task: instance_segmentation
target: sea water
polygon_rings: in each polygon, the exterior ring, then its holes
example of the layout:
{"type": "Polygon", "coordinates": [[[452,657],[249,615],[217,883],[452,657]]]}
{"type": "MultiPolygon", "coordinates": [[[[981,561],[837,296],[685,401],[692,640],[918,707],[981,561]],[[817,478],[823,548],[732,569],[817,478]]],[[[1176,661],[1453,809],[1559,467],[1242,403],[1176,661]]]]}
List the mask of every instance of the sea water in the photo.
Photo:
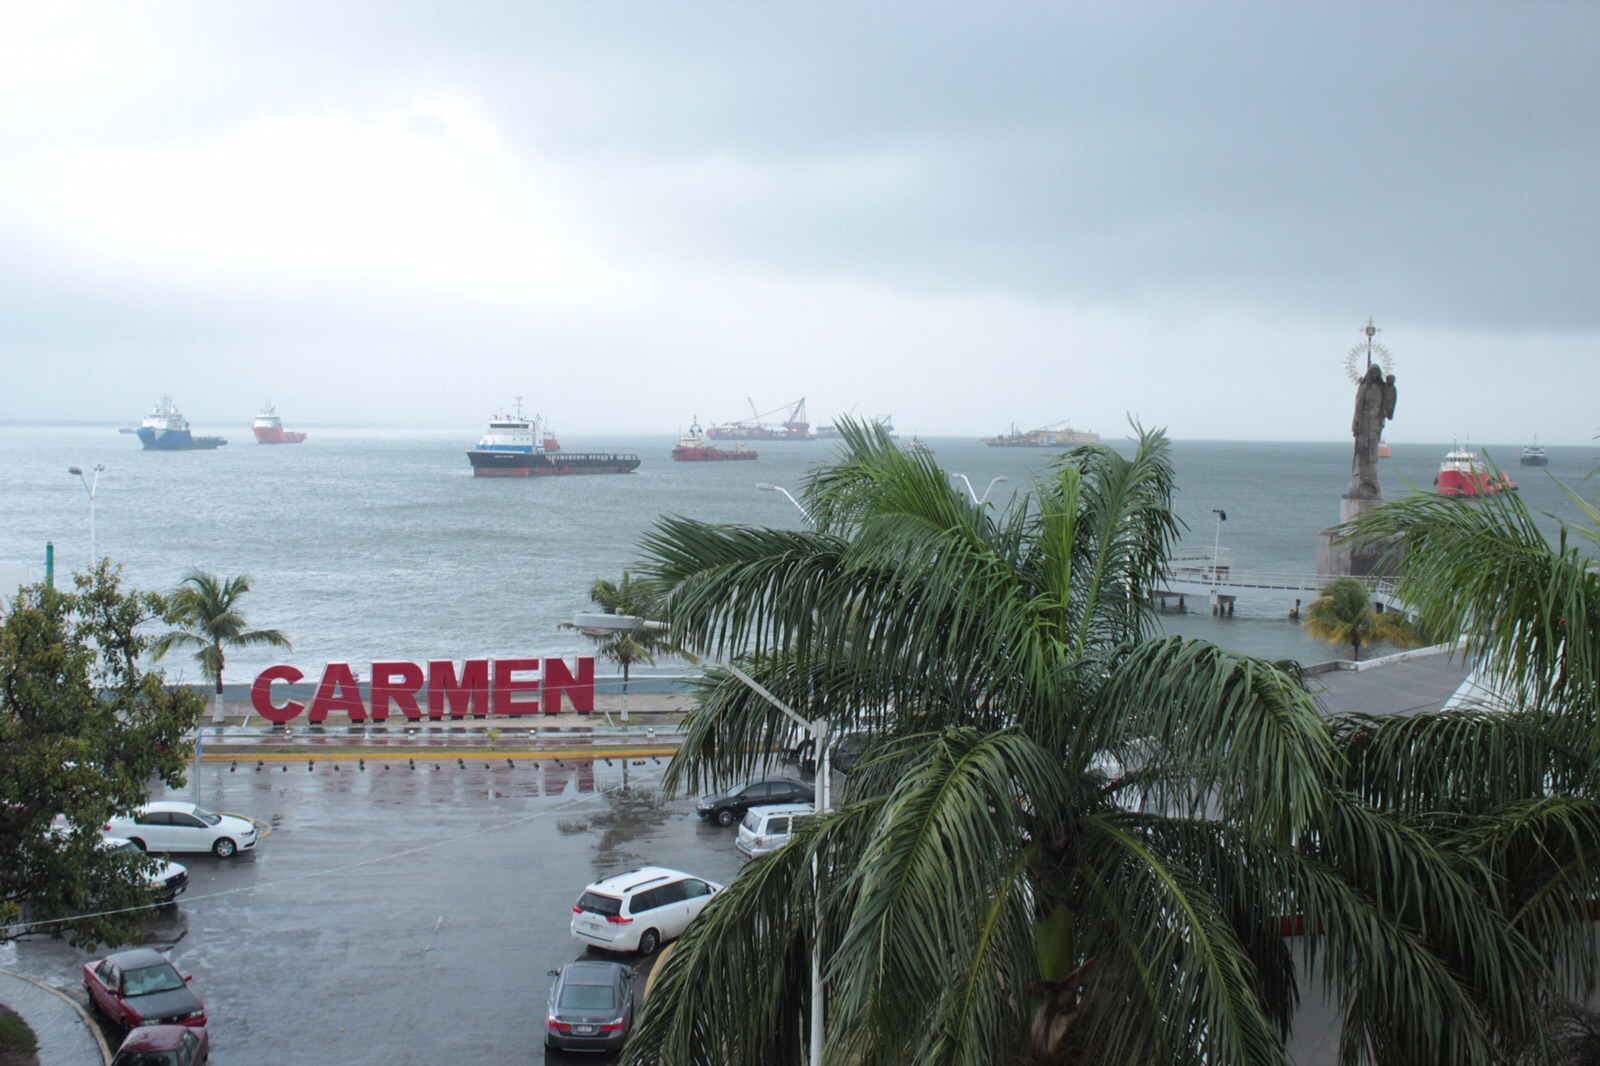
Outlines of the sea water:
{"type": "MultiPolygon", "coordinates": [[[[537,478],[473,478],[466,457],[482,427],[432,430],[312,427],[304,444],[261,446],[244,430],[217,451],[150,452],[106,425],[0,425],[0,561],[21,562],[30,580],[43,580],[46,543],[53,541],[59,586],[90,560],[88,493],[69,467],[103,464],[94,502],[95,549],[122,567],[127,586],[170,591],[190,569],[250,577],[252,591],[241,605],[251,626],[281,629],[295,650],[235,649],[224,677],[240,683],[271,662],[292,662],[314,677],[327,661],[347,661],[364,674],[371,661],[581,654],[591,647],[582,635],[560,625],[591,606],[588,591],[596,578],[618,579],[637,560],[640,538],[664,514],[711,521],[800,528],[805,518],[781,493],[756,488],[763,481],[799,494],[806,471],[837,453],[837,442],[755,442],[757,461],[673,462],[670,436],[562,437],[563,448],[636,452],[643,462],[633,474],[537,478]]],[[[1205,556],[1218,549],[1237,571],[1313,574],[1318,533],[1336,522],[1350,475],[1352,443],[1178,442],[1173,444],[1184,550],[1205,556]]],[[[1164,631],[1205,638],[1250,654],[1315,662],[1340,656],[1289,617],[1297,592],[1240,596],[1233,617],[1213,618],[1204,600],[1159,615],[1164,631]]],[[[974,438],[922,436],[939,465],[1000,506],[1058,461],[1054,450],[989,448],[974,438]]],[[[1517,466],[1520,444],[1486,449],[1519,483],[1533,510],[1578,519],[1560,483],[1596,498],[1582,478],[1600,462],[1593,448],[1550,448],[1545,470],[1517,466]]],[[[1396,444],[1380,469],[1386,498],[1430,490],[1448,444],[1396,444]]],[[[173,656],[164,664],[173,680],[198,680],[198,669],[187,656],[173,656]]],[[[1127,452],[1129,441],[1106,440],[1127,452]]]]}

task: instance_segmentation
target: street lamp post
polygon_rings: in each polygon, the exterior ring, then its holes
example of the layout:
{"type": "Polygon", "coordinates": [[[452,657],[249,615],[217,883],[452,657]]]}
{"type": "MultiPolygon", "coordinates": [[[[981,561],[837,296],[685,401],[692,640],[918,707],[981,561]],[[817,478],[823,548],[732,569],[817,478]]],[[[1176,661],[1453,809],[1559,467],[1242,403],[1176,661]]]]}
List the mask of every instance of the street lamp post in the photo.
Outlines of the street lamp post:
{"type": "Polygon", "coordinates": [[[1214,542],[1212,583],[1215,587],[1219,582],[1220,527],[1222,523],[1226,521],[1226,512],[1220,509],[1212,509],[1217,519],[1216,534],[1214,542]]]}
{"type": "Polygon", "coordinates": [[[810,514],[806,509],[786,488],[770,483],[762,482],[755,485],[758,490],[779,492],[790,501],[801,514],[809,525],[815,525],[810,514]]]}
{"type": "MultiPolygon", "coordinates": [[[[817,756],[816,788],[814,795],[814,811],[819,815],[831,810],[829,724],[825,718],[809,720],[776,696],[747,673],[732,663],[711,657],[690,655],[691,659],[703,660],[730,674],[792,721],[810,734],[817,756]]],[[[813,854],[812,865],[815,910],[812,961],[812,1007],[810,1023],[810,1066],[822,1066],[823,1058],[825,993],[822,975],[822,946],[823,924],[822,885],[817,859],[813,854]]],[[[667,630],[667,623],[630,615],[595,613],[581,613],[574,616],[573,626],[590,636],[636,629],[667,630]]],[[[804,509],[784,489],[763,482],[758,488],[782,492],[805,514],[804,509]]]]}
{"type": "Polygon", "coordinates": [[[966,486],[974,504],[980,506],[985,503],[990,493],[996,484],[1008,482],[1008,477],[1003,475],[993,478],[989,483],[983,495],[979,497],[967,476],[961,473],[953,473],[952,476],[960,478],[966,486]]]}
{"type": "Polygon", "coordinates": [[[90,562],[89,569],[92,573],[98,561],[95,532],[95,505],[99,475],[107,469],[103,463],[95,465],[92,469],[94,476],[92,482],[87,478],[84,470],[78,466],[70,466],[68,473],[78,476],[85,488],[89,498],[89,516],[90,562]]]}

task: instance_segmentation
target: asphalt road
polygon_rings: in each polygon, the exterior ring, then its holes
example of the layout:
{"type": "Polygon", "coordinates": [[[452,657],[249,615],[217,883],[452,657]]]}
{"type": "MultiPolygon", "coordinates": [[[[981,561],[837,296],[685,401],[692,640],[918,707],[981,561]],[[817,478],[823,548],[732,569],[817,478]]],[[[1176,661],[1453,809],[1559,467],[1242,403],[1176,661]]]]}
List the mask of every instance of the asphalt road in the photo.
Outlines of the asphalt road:
{"type": "MultiPolygon", "coordinates": [[[[254,817],[272,827],[253,853],[224,862],[207,855],[175,856],[192,874],[188,892],[146,924],[147,945],[167,952],[207,1005],[213,1060],[219,1066],[262,1062],[437,1063],[444,1054],[453,1062],[544,1062],[543,1031],[551,969],[586,952],[569,934],[571,906],[588,882],[643,865],[667,865],[727,884],[743,863],[731,830],[700,824],[691,797],[664,801],[656,784],[665,762],[641,759],[624,768],[623,762],[478,759],[461,764],[453,758],[359,764],[355,761],[205,763],[199,778],[205,807],[254,817]]],[[[81,964],[97,955],[46,940],[0,946],[0,966],[60,988],[82,1001],[81,964]]],[[[593,1061],[592,1057],[551,1054],[550,1061],[593,1061]]],[[[623,956],[643,971],[653,960],[623,956]]]]}

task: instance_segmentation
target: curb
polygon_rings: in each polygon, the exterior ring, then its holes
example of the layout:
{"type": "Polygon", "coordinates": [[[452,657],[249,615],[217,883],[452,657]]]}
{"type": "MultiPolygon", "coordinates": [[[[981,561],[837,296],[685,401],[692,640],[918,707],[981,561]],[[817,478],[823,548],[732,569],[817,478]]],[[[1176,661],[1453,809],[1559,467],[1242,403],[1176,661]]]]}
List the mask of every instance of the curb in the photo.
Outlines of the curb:
{"type": "MultiPolygon", "coordinates": [[[[103,1066],[108,1066],[112,1058],[112,1053],[102,1033],[82,1005],[70,996],[55,988],[23,975],[7,970],[0,969],[0,974],[25,982],[53,995],[69,1006],[93,1037],[101,1053],[103,1066]]],[[[32,1028],[36,1025],[19,1011],[18,1013],[32,1028]]]]}

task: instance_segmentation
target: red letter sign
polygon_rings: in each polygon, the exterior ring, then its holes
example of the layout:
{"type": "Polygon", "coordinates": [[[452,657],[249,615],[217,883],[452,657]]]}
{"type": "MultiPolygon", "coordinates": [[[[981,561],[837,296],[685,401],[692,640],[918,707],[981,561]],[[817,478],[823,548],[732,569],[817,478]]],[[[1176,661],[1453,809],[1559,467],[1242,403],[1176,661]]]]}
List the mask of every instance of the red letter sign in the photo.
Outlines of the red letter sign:
{"type": "Polygon", "coordinates": [[[373,662],[372,667],[372,683],[370,693],[371,715],[374,722],[387,722],[389,701],[393,700],[408,720],[420,720],[423,716],[416,697],[424,685],[424,672],[420,666],[406,662],[373,662]]]}
{"type": "Polygon", "coordinates": [[[341,710],[347,713],[352,723],[365,721],[366,713],[355,679],[347,663],[334,662],[327,664],[319,687],[313,698],[308,716],[309,724],[321,724],[330,711],[341,710]]]}
{"type": "Polygon", "coordinates": [[[576,678],[569,672],[565,662],[558,658],[547,658],[544,662],[545,683],[543,693],[543,709],[546,714],[556,714],[560,712],[562,695],[566,696],[575,712],[583,714],[592,713],[594,708],[594,687],[595,663],[592,657],[577,658],[578,673],[576,678]]]}
{"type": "Polygon", "coordinates": [[[285,724],[302,713],[305,705],[289,699],[281,708],[272,704],[270,690],[271,683],[280,680],[290,684],[303,680],[304,674],[293,666],[280,664],[268,668],[260,673],[251,688],[251,702],[256,713],[268,721],[278,725],[285,724]]]}
{"type": "Polygon", "coordinates": [[[540,704],[537,696],[540,686],[540,678],[520,679],[515,677],[516,672],[538,672],[541,660],[534,659],[498,659],[494,661],[493,711],[497,715],[525,715],[538,713],[540,704]],[[536,698],[529,700],[517,700],[513,697],[519,693],[534,693],[536,698]]]}
{"type": "Polygon", "coordinates": [[[442,718],[447,701],[451,717],[460,718],[470,711],[474,717],[485,717],[489,712],[489,662],[486,658],[464,661],[462,674],[458,682],[453,663],[448,660],[434,660],[429,662],[428,705],[429,717],[435,719],[442,718]]]}

